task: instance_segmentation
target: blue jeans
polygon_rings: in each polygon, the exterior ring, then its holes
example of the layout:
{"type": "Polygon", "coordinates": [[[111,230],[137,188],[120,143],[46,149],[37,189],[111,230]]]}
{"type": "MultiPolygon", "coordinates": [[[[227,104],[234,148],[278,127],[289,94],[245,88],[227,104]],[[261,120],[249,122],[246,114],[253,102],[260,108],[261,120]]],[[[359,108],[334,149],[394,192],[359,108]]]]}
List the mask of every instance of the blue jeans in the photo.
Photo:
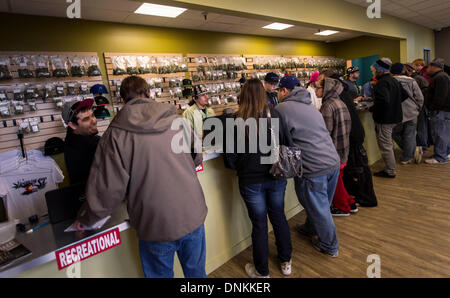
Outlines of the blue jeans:
{"type": "Polygon", "coordinates": [[[417,118],[403,123],[398,124],[393,130],[393,138],[398,145],[403,151],[401,158],[401,161],[405,162],[413,159],[416,147],[416,140],[417,118]]]}
{"type": "Polygon", "coordinates": [[[244,185],[240,185],[240,192],[247,207],[249,216],[252,223],[252,231],[253,259],[257,272],[262,275],[269,275],[269,269],[268,262],[269,254],[267,214],[274,230],[279,261],[284,262],[290,261],[292,252],[292,248],[290,232],[284,209],[284,199],[287,180],[274,180],[258,184],[244,185]]]}
{"type": "Polygon", "coordinates": [[[308,178],[304,177],[295,179],[295,189],[300,203],[305,209],[307,216],[305,227],[308,233],[318,236],[319,240],[318,246],[320,249],[333,254],[337,252],[339,247],[335,225],[330,210],[339,176],[339,169],[338,169],[327,175],[313,178],[308,178]]]}
{"type": "Polygon", "coordinates": [[[446,162],[450,153],[450,112],[440,111],[436,114],[432,114],[430,120],[431,128],[433,137],[434,147],[434,153],[433,157],[440,162],[446,162]]]}
{"type": "Polygon", "coordinates": [[[417,146],[421,146],[423,150],[424,153],[432,143],[431,131],[430,122],[429,112],[425,106],[424,106],[421,111],[418,117],[417,126],[417,136],[416,140],[417,146]]]}
{"type": "Polygon", "coordinates": [[[179,260],[181,264],[185,278],[207,278],[205,269],[206,255],[205,232],[203,224],[201,227],[189,234],[177,240],[169,242],[165,242],[139,241],[139,246],[141,262],[145,276],[148,278],[173,278],[174,274],[173,269],[175,252],[177,252],[179,260]]]}

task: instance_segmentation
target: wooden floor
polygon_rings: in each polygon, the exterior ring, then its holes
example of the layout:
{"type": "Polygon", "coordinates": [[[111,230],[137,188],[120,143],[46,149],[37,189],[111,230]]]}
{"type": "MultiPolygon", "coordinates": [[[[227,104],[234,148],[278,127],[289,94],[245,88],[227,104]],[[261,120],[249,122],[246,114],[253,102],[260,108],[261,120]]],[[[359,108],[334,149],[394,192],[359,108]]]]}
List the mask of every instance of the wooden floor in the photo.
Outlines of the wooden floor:
{"type": "MultiPolygon", "coordinates": [[[[334,259],[317,252],[310,244],[310,240],[296,232],[294,228],[296,224],[304,223],[305,212],[301,212],[289,221],[293,247],[293,258],[292,278],[315,278],[319,277],[332,278],[338,277],[357,278],[367,277],[367,255],[379,254],[381,262],[381,277],[450,277],[450,164],[430,166],[423,163],[419,165],[398,165],[396,179],[374,178],[375,190],[378,198],[379,206],[375,208],[360,208],[358,213],[349,217],[335,218],[340,246],[339,257],[334,259]]],[[[251,246],[209,275],[214,278],[247,278],[244,267],[247,262],[252,262],[251,246]]],[[[276,278],[284,277],[280,271],[277,259],[273,231],[269,236],[270,255],[269,259],[270,275],[276,278]]],[[[383,169],[383,163],[378,162],[371,168],[375,171],[383,169]]]]}

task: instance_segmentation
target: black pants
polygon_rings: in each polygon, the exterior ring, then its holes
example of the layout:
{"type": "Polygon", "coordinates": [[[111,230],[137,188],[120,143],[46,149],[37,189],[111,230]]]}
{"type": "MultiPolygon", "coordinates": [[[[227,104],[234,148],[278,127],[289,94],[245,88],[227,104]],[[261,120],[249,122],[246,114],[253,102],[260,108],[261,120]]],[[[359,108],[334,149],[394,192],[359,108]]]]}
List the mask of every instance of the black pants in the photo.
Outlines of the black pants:
{"type": "Polygon", "coordinates": [[[373,187],[372,174],[368,162],[367,152],[366,151],[362,144],[351,144],[348,159],[347,166],[344,168],[343,179],[345,187],[349,194],[355,197],[355,201],[363,207],[373,207],[377,206],[377,199],[373,187]]]}

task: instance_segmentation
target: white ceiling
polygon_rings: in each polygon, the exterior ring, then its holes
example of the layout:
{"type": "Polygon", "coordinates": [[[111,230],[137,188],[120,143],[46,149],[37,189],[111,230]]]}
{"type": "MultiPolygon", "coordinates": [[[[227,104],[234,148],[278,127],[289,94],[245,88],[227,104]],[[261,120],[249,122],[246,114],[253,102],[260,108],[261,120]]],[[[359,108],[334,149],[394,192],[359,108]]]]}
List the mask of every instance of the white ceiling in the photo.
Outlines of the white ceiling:
{"type": "MultiPolygon", "coordinates": [[[[176,18],[169,18],[134,14],[134,11],[143,3],[138,1],[128,0],[81,0],[82,5],[81,14],[82,19],[112,22],[188,29],[225,32],[278,37],[334,42],[345,40],[363,35],[357,32],[343,32],[327,37],[319,36],[312,34],[318,31],[319,27],[315,27],[295,26],[281,31],[264,29],[261,28],[273,22],[260,20],[213,13],[209,13],[206,22],[201,11],[191,10],[186,11],[176,18]]],[[[66,10],[69,5],[65,0],[0,0],[0,11],[13,13],[60,17],[66,17],[66,10]]],[[[329,28],[319,28],[325,30],[329,28]]]]}
{"type": "MultiPolygon", "coordinates": [[[[408,21],[433,29],[438,30],[450,26],[450,0],[381,0],[381,12],[386,14],[407,20],[408,21]]],[[[365,0],[343,0],[345,1],[367,7],[371,4],[365,0]]]]}

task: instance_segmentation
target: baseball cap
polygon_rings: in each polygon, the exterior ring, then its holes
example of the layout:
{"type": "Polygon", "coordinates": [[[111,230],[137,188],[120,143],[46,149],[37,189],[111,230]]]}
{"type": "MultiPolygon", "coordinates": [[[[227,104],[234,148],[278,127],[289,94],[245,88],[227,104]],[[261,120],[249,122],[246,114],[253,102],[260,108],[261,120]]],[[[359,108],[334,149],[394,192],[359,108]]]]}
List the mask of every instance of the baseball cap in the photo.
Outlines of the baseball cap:
{"type": "Polygon", "coordinates": [[[201,85],[194,85],[193,88],[193,94],[194,98],[196,98],[201,95],[208,93],[207,88],[206,90],[205,86],[201,85]]]}
{"type": "Polygon", "coordinates": [[[314,72],[310,77],[310,78],[309,82],[312,83],[318,81],[318,80],[320,73],[318,72],[314,72]]]}
{"type": "Polygon", "coordinates": [[[284,76],[280,81],[277,89],[284,88],[291,89],[295,89],[293,88],[297,87],[301,86],[301,84],[297,77],[291,76],[284,76]]]}
{"type": "Polygon", "coordinates": [[[442,69],[444,69],[445,61],[445,60],[441,58],[437,58],[433,60],[430,64],[430,65],[438,67],[442,69]]]}
{"type": "Polygon", "coordinates": [[[356,66],[351,66],[353,67],[349,67],[347,70],[347,74],[351,74],[354,73],[359,72],[359,68],[356,66]]]}
{"type": "Polygon", "coordinates": [[[271,84],[275,84],[279,82],[280,81],[279,77],[276,73],[270,72],[268,73],[267,73],[264,79],[264,81],[265,81],[271,84]]]}
{"type": "Polygon", "coordinates": [[[111,117],[110,112],[104,106],[100,106],[96,108],[95,107],[94,113],[95,117],[99,119],[103,119],[106,118],[111,117]]]}
{"type": "Polygon", "coordinates": [[[102,84],[96,84],[91,87],[90,92],[92,94],[104,94],[108,93],[107,88],[102,84]]]}
{"type": "Polygon", "coordinates": [[[89,98],[82,101],[69,102],[64,105],[63,108],[62,114],[61,114],[63,121],[67,124],[70,122],[74,115],[75,115],[81,110],[84,108],[92,108],[95,99],[89,98]]]}
{"type": "Polygon", "coordinates": [[[98,96],[96,97],[95,98],[95,102],[97,106],[108,105],[109,105],[109,101],[106,97],[102,96],[98,96]]]}
{"type": "Polygon", "coordinates": [[[64,152],[64,142],[61,138],[55,137],[48,139],[45,143],[44,151],[44,155],[47,156],[58,154],[64,152]]]}
{"type": "Polygon", "coordinates": [[[397,74],[397,75],[402,73],[404,68],[404,65],[401,63],[394,63],[391,67],[390,72],[393,74],[397,74]]]}

